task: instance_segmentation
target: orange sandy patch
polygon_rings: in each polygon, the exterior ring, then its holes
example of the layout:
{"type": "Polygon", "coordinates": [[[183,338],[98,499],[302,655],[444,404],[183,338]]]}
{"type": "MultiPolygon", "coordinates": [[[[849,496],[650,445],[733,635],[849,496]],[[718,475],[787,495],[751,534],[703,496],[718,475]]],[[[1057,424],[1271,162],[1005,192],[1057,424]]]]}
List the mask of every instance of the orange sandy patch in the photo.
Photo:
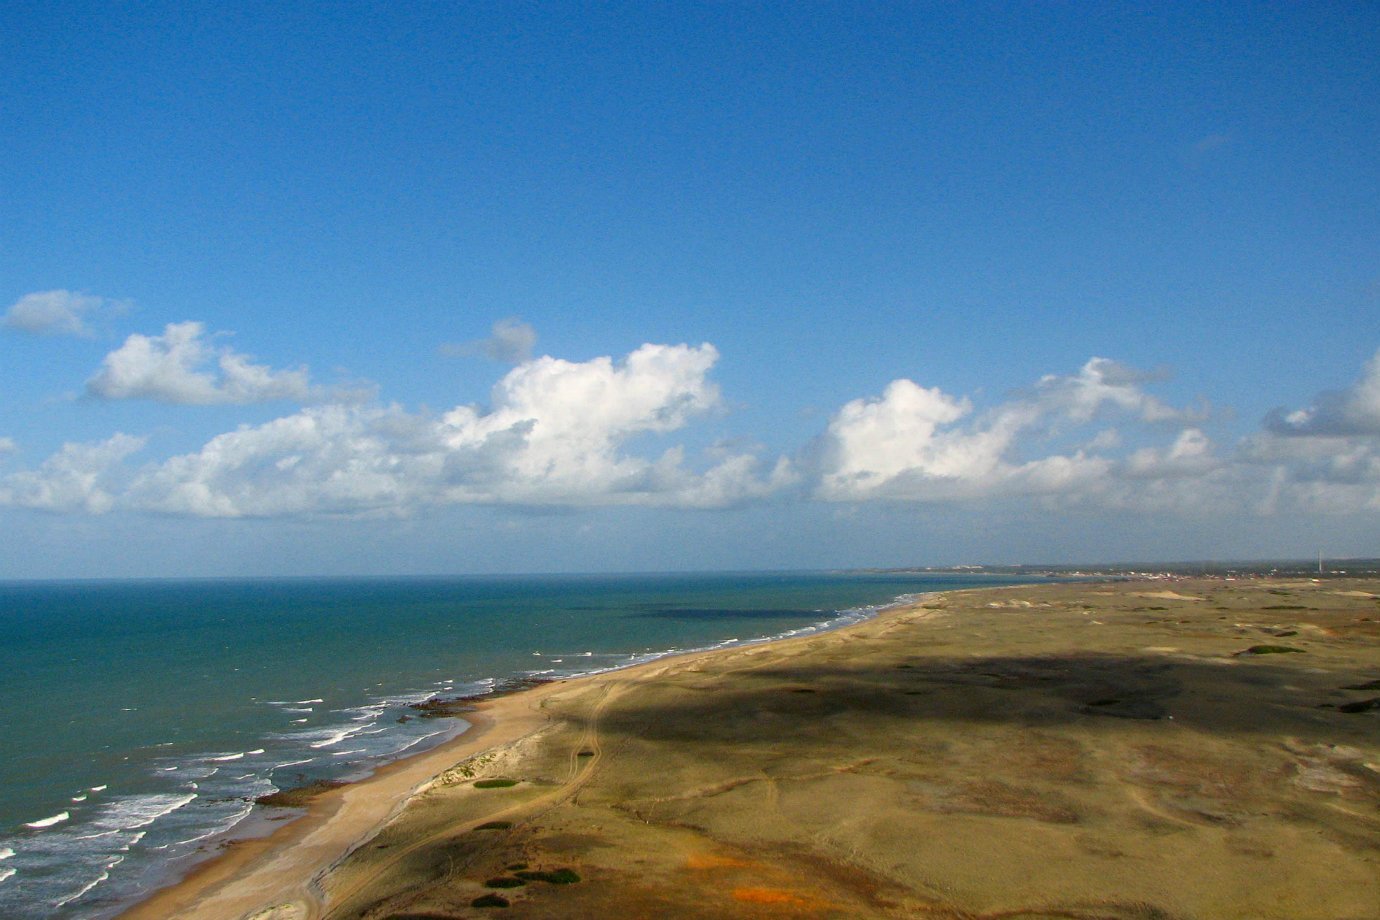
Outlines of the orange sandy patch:
{"type": "Polygon", "coordinates": [[[732,895],[735,900],[757,904],[764,904],[797,907],[812,907],[821,906],[818,901],[808,900],[790,892],[780,889],[757,887],[734,888],[732,895]]]}
{"type": "Polygon", "coordinates": [[[693,870],[706,870],[736,868],[746,868],[754,865],[749,862],[729,857],[710,854],[693,854],[686,860],[686,868],[693,870]]]}

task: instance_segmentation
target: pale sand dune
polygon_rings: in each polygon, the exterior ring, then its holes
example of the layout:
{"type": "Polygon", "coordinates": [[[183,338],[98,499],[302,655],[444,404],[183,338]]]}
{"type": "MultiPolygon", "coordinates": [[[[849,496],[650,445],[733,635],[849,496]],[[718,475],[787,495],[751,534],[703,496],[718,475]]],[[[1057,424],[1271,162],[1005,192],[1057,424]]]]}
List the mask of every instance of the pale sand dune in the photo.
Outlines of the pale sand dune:
{"type": "MultiPolygon", "coordinates": [[[[910,607],[839,633],[676,659],[544,687],[485,705],[482,732],[333,794],[267,844],[249,844],[141,908],[136,917],[242,917],[273,908],[262,920],[315,917],[638,917],[1376,918],[1380,876],[1380,700],[1380,617],[1372,600],[1293,583],[1287,601],[1294,631],[1248,625],[1267,604],[1256,583],[1198,581],[1182,585],[1206,602],[1147,615],[1133,586],[1046,585],[951,593],[942,609],[910,607]],[[486,887],[524,863],[531,870],[574,869],[578,883],[486,887]],[[491,893],[512,902],[504,911],[470,905],[491,893]],[[519,780],[510,787],[481,789],[473,781],[490,776],[519,780]],[[1088,610],[1105,625],[1089,630],[1088,610]]],[[[1374,591],[1376,584],[1329,582],[1328,589],[1374,591]]]]}
{"type": "Polygon", "coordinates": [[[1204,599],[1200,596],[1186,595],[1174,591],[1167,590],[1155,592],[1140,592],[1134,596],[1152,599],[1179,600],[1188,601],[1200,601],[1204,599]]]}

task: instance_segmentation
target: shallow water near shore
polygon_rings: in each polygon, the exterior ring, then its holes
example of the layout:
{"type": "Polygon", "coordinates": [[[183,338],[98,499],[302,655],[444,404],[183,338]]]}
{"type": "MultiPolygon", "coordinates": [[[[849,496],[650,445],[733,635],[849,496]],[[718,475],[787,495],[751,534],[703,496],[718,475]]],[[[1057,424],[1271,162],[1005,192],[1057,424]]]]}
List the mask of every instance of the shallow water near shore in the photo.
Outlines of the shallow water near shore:
{"type": "Polygon", "coordinates": [[[247,818],[255,796],[313,780],[357,778],[379,763],[436,745],[465,726],[459,720],[422,718],[409,706],[429,698],[478,694],[526,677],[560,678],[622,666],[667,653],[799,633],[855,621],[906,594],[1017,581],[990,577],[831,573],[68,582],[0,583],[0,791],[0,916],[107,918],[187,867],[207,841],[247,818]]]}

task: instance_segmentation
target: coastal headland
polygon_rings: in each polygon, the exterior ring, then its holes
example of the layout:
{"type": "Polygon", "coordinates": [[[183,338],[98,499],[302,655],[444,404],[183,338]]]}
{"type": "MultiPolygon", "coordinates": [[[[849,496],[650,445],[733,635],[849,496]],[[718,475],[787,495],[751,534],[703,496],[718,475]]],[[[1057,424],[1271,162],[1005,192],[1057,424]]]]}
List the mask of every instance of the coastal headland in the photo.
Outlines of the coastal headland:
{"type": "Polygon", "coordinates": [[[445,746],[384,768],[366,781],[321,792],[302,817],[266,839],[234,843],[183,881],[127,912],[130,918],[441,918],[770,917],[1097,918],[1317,918],[1359,920],[1380,916],[1380,579],[1190,579],[1044,584],[932,594],[855,626],[829,633],[668,659],[460,706],[475,727],[445,746]]]}

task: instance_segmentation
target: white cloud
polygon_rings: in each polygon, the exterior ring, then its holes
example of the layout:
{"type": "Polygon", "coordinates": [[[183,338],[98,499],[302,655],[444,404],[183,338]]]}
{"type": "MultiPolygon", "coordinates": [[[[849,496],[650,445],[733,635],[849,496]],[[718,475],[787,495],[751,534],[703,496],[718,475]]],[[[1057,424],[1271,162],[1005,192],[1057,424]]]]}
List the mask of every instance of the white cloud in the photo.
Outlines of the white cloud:
{"type": "Polygon", "coordinates": [[[37,469],[14,473],[0,480],[0,504],[54,511],[79,511],[96,514],[107,512],[115,506],[119,492],[120,461],[144,446],[145,439],[117,433],[107,440],[93,443],[67,443],[37,469]]]}
{"type": "Polygon", "coordinates": [[[10,306],[3,319],[3,326],[23,332],[46,335],[88,336],[93,333],[86,319],[104,309],[119,309],[121,304],[101,297],[59,289],[26,294],[10,306]]]}
{"type": "Polygon", "coordinates": [[[618,364],[606,357],[579,364],[546,357],[515,367],[494,387],[490,409],[462,405],[437,418],[388,407],[321,406],[217,436],[197,452],[173,458],[140,474],[129,493],[130,504],[150,510],[207,516],[267,516],[311,513],[404,514],[432,504],[487,503],[539,506],[630,504],[715,508],[764,496],[790,482],[794,474],[784,459],[769,470],[753,455],[723,453],[703,470],[688,469],[680,446],[649,459],[626,452],[627,441],[641,435],[672,432],[719,405],[719,393],[707,376],[718,355],[708,344],[697,347],[644,345],[618,364]]]}
{"type": "Polygon", "coordinates": [[[265,366],[253,364],[247,355],[212,345],[199,321],[168,324],[161,336],[130,335],[121,347],[106,356],[99,371],[86,382],[88,394],[105,399],[145,399],[176,404],[245,404],[285,399],[308,400],[314,395],[305,369],[275,371],[265,366]]]}
{"type": "MultiPolygon", "coordinates": [[[[723,407],[711,374],[719,355],[711,345],[645,345],[616,361],[607,357],[577,363],[544,356],[512,368],[494,385],[488,406],[462,405],[437,415],[373,403],[318,403],[277,419],[217,435],[194,451],[128,471],[122,464],[143,442],[122,434],[99,444],[68,444],[36,469],[0,477],[0,504],[97,513],[117,508],[196,516],[405,515],[438,505],[479,504],[536,507],[648,506],[714,509],[789,494],[836,503],[945,503],[972,508],[991,502],[1017,502],[1040,509],[1167,514],[1189,516],[1380,512],[1380,437],[1361,425],[1380,358],[1369,363],[1362,381],[1333,398],[1316,400],[1321,410],[1282,434],[1268,427],[1232,445],[1215,443],[1195,413],[1168,406],[1145,390],[1153,378],[1104,359],[1093,359],[1072,375],[1046,375],[1027,391],[980,412],[969,399],[899,378],[877,397],[848,401],[798,460],[762,458],[760,449],[723,442],[692,458],[681,444],[654,443],[723,407]],[[1346,434],[1324,434],[1323,417],[1350,419],[1346,434]]],[[[153,339],[133,337],[121,351],[146,372],[123,377],[145,394],[197,401],[239,401],[283,387],[281,372],[260,368],[233,352],[208,348],[199,324],[182,324],[153,339]]],[[[287,389],[300,394],[309,389],[303,372],[287,389]]],[[[0,438],[0,454],[15,450],[12,439],[0,438]]],[[[115,378],[128,369],[108,360],[115,378]]]]}
{"type": "Polygon", "coordinates": [[[1346,389],[1319,393],[1310,407],[1292,411],[1277,408],[1267,416],[1266,427],[1276,434],[1292,436],[1329,436],[1380,435],[1380,350],[1366,364],[1362,377],[1346,389]]]}
{"type": "Polygon", "coordinates": [[[1272,412],[1263,430],[1222,451],[1198,424],[1204,414],[1170,407],[1144,391],[1142,384],[1154,379],[1103,359],[1092,359],[1076,375],[1043,377],[1029,393],[975,416],[969,401],[902,380],[893,382],[878,399],[852,401],[838,411],[808,457],[815,497],[829,501],[966,502],[1022,498],[1045,506],[1178,514],[1183,516],[1375,512],[1380,506],[1380,357],[1370,360],[1360,381],[1345,390],[1318,396],[1312,408],[1295,413],[1272,412]],[[1103,428],[1074,439],[1081,446],[1062,452],[1050,446],[1108,418],[1116,418],[1119,428],[1103,428]]]}
{"type": "Polygon", "coordinates": [[[537,334],[531,325],[514,316],[496,321],[491,328],[491,334],[488,338],[460,344],[445,344],[441,346],[442,353],[453,356],[482,356],[505,363],[520,364],[530,359],[537,340],[537,334]]]}
{"type": "Polygon", "coordinates": [[[1194,421],[1201,420],[1201,413],[1171,408],[1142,389],[1142,385],[1159,379],[1159,375],[1149,374],[1105,358],[1093,357],[1073,376],[1045,375],[1036,386],[1033,402],[1045,414],[1060,414],[1075,423],[1085,423],[1106,412],[1128,413],[1142,421],[1152,423],[1194,421]]]}
{"type": "MultiPolygon", "coordinates": [[[[1144,391],[1139,384],[1153,378],[1106,359],[1092,358],[1074,376],[1045,375],[1027,395],[1008,402],[960,426],[973,410],[970,402],[904,379],[892,381],[879,399],[851,401],[837,412],[814,451],[817,497],[832,501],[876,500],[935,501],[1099,490],[1120,470],[1116,461],[1096,451],[1118,446],[1119,435],[1103,430],[1089,439],[1083,449],[1031,459],[1021,458],[1022,441],[1037,431],[1045,437],[1113,415],[1148,424],[1182,422],[1193,414],[1171,408],[1144,391]]],[[[1172,452],[1174,463],[1186,463],[1193,444],[1190,438],[1172,452]]],[[[1146,470],[1153,462],[1163,466],[1169,458],[1145,454],[1137,462],[1146,470]]]]}
{"type": "Polygon", "coordinates": [[[1127,477],[1145,479],[1154,478],[1191,477],[1210,472],[1221,463],[1214,455],[1212,442],[1202,430],[1197,428],[1186,428],[1179,433],[1172,445],[1165,449],[1143,448],[1132,453],[1125,462],[1123,472],[1127,477]]]}
{"type": "Polygon", "coordinates": [[[0,456],[11,454],[17,452],[18,448],[17,444],[12,438],[0,436],[0,456]]]}

